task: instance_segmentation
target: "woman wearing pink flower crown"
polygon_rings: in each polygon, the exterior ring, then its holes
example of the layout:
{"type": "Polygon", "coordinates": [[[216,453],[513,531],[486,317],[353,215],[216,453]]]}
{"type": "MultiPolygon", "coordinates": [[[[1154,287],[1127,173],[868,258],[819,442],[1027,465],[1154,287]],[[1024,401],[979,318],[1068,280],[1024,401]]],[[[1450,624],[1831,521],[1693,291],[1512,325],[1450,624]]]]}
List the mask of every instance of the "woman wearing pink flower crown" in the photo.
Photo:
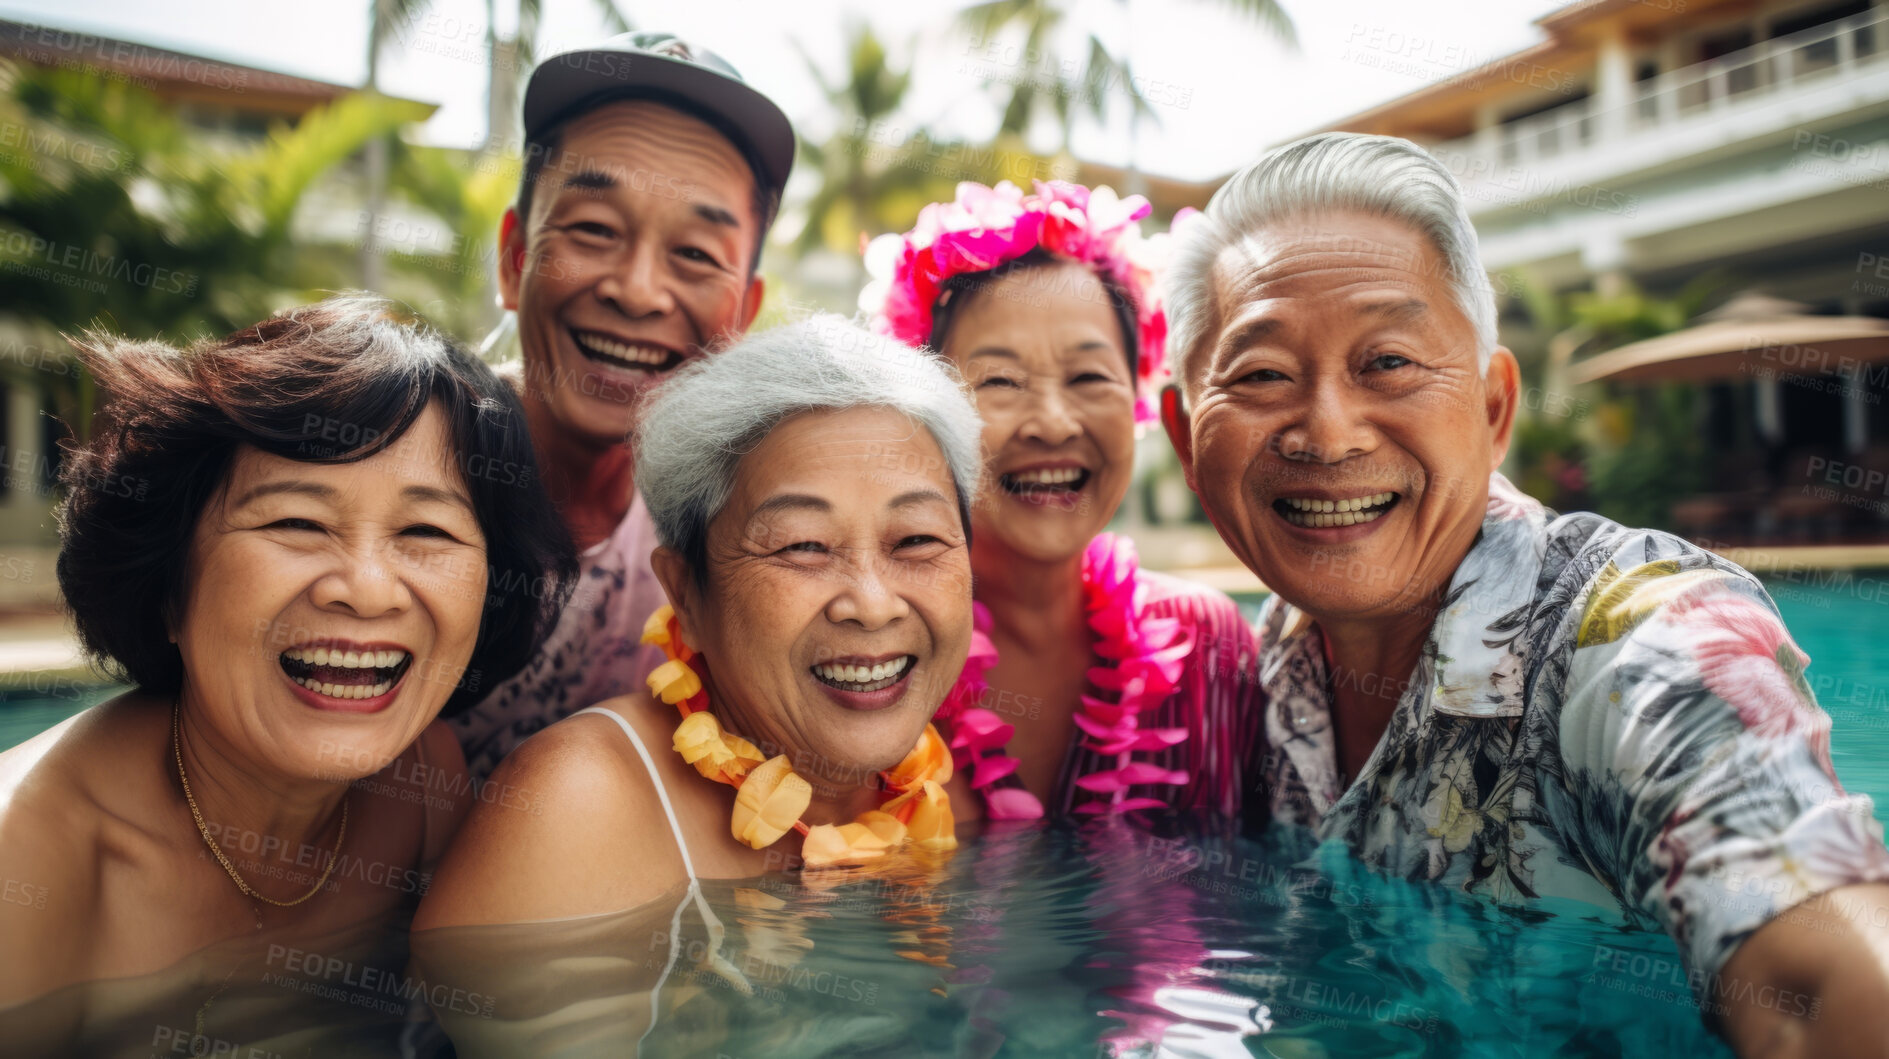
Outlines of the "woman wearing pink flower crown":
{"type": "Polygon", "coordinates": [[[973,512],[972,558],[978,631],[963,673],[936,715],[988,819],[1018,819],[1167,807],[1238,814],[1243,762],[1260,733],[1253,635],[1230,598],[1188,582],[1138,569],[1131,541],[1103,532],[1131,485],[1137,433],[1155,418],[1152,398],[1163,370],[1166,326],[1154,280],[1167,236],[1142,239],[1136,223],[1151,211],[1146,199],[1060,182],[1038,182],[1030,195],[1006,181],[994,187],[961,182],[954,201],[927,205],[908,234],[882,236],[866,248],[870,283],[859,299],[878,330],[951,360],[973,390],[983,427],[989,490],[973,512]]]}

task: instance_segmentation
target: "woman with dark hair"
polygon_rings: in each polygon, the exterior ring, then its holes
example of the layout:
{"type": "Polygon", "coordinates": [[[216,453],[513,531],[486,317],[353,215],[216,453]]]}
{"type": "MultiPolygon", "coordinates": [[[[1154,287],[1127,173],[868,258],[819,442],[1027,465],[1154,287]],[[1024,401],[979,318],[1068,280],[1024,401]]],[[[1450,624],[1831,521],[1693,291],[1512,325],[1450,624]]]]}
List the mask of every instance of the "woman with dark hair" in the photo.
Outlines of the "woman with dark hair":
{"type": "Polygon", "coordinates": [[[1152,398],[1164,373],[1165,320],[1154,283],[1166,237],[1141,238],[1136,222],[1151,210],[1145,199],[1058,181],[1039,182],[1028,195],[1007,181],[993,187],[961,182],[954,202],[927,205],[910,233],[883,236],[867,249],[867,268],[876,278],[859,299],[880,332],[930,349],[954,365],[972,387],[981,419],[988,488],[973,516],[978,635],[962,676],[937,716],[989,819],[1021,819],[1169,807],[1236,816],[1241,809],[1243,759],[1259,734],[1260,713],[1250,672],[1255,641],[1233,601],[1215,591],[1138,567],[1131,542],[1103,531],[1128,494],[1140,427],[1155,420],[1152,398]]]}
{"type": "Polygon", "coordinates": [[[428,985],[405,977],[405,926],[456,823],[474,797],[454,738],[435,718],[464,707],[530,657],[568,591],[573,548],[541,489],[520,402],[484,364],[427,326],[363,295],[298,308],[188,351],[95,335],[76,345],[106,397],[89,439],[70,447],[62,475],[60,584],[86,650],[135,687],[0,755],[0,837],[7,873],[35,896],[0,908],[0,1015],[10,1050],[113,1055],[122,1050],[301,1054],[312,1040],[355,1046],[395,1034],[428,985]]]}

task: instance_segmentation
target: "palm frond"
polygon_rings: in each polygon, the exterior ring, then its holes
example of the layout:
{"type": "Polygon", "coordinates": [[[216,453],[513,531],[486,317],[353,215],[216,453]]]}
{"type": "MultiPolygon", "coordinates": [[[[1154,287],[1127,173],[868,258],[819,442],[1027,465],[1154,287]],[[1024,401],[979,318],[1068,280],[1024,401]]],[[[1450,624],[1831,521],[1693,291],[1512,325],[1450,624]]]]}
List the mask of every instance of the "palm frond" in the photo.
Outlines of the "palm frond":
{"type": "Polygon", "coordinates": [[[1295,51],[1300,47],[1294,23],[1279,0],[1220,0],[1220,2],[1237,13],[1257,20],[1281,43],[1295,51]]]}
{"type": "Polygon", "coordinates": [[[980,38],[987,39],[994,36],[1012,22],[1036,14],[1044,6],[1037,0],[985,0],[985,2],[974,4],[962,10],[957,17],[960,24],[978,34],[980,38]]]}
{"type": "Polygon", "coordinates": [[[278,125],[258,151],[233,163],[232,170],[254,180],[258,194],[252,201],[258,203],[265,226],[272,231],[285,231],[304,190],[321,174],[354,154],[375,137],[389,135],[403,125],[425,119],[429,111],[427,105],[366,92],[353,93],[308,113],[296,126],[278,125]]]}
{"type": "Polygon", "coordinates": [[[388,39],[397,39],[402,29],[413,25],[431,0],[371,0],[368,48],[368,67],[367,88],[377,88],[379,57],[388,39]]]}
{"type": "Polygon", "coordinates": [[[613,0],[594,0],[595,5],[602,17],[610,33],[617,34],[630,32],[634,28],[617,7],[613,0]]]}

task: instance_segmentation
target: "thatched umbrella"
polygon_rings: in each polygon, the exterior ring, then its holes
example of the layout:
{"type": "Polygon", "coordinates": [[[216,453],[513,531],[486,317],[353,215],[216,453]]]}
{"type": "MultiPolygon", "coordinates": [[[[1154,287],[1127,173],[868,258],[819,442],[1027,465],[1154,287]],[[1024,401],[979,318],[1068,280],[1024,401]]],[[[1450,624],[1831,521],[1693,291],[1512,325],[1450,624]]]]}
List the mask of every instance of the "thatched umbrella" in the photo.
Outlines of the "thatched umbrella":
{"type": "Polygon", "coordinates": [[[1567,379],[1574,384],[1605,380],[1621,382],[1701,382],[1791,374],[1862,374],[1865,364],[1889,361],[1889,320],[1872,317],[1807,315],[1803,304],[1746,292],[1699,318],[1702,322],[1686,329],[1622,346],[1571,365],[1567,379]]]}

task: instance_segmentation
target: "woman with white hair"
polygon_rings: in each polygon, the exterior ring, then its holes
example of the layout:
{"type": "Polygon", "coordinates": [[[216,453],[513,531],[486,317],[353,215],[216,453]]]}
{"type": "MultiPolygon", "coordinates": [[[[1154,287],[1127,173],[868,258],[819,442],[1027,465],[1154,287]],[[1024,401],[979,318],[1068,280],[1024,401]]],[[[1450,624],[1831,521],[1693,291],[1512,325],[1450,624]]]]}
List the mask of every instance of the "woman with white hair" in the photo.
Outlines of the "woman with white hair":
{"type": "MultiPolygon", "coordinates": [[[[972,627],[967,518],[978,473],[977,418],[954,373],[934,360],[829,315],[747,339],[678,373],[648,404],[639,422],[637,475],[662,543],[652,560],[672,605],[653,617],[644,635],[672,659],[649,678],[652,691],[609,700],[549,727],[508,756],[490,781],[505,795],[482,800],[443,861],[414,929],[547,921],[622,911],[662,900],[677,922],[692,899],[716,939],[721,925],[701,899],[697,880],[751,877],[801,861],[814,866],[866,861],[902,847],[954,848],[949,752],[928,723],[966,658],[972,627]]],[[[706,963],[738,979],[710,953],[706,963]]]]}

